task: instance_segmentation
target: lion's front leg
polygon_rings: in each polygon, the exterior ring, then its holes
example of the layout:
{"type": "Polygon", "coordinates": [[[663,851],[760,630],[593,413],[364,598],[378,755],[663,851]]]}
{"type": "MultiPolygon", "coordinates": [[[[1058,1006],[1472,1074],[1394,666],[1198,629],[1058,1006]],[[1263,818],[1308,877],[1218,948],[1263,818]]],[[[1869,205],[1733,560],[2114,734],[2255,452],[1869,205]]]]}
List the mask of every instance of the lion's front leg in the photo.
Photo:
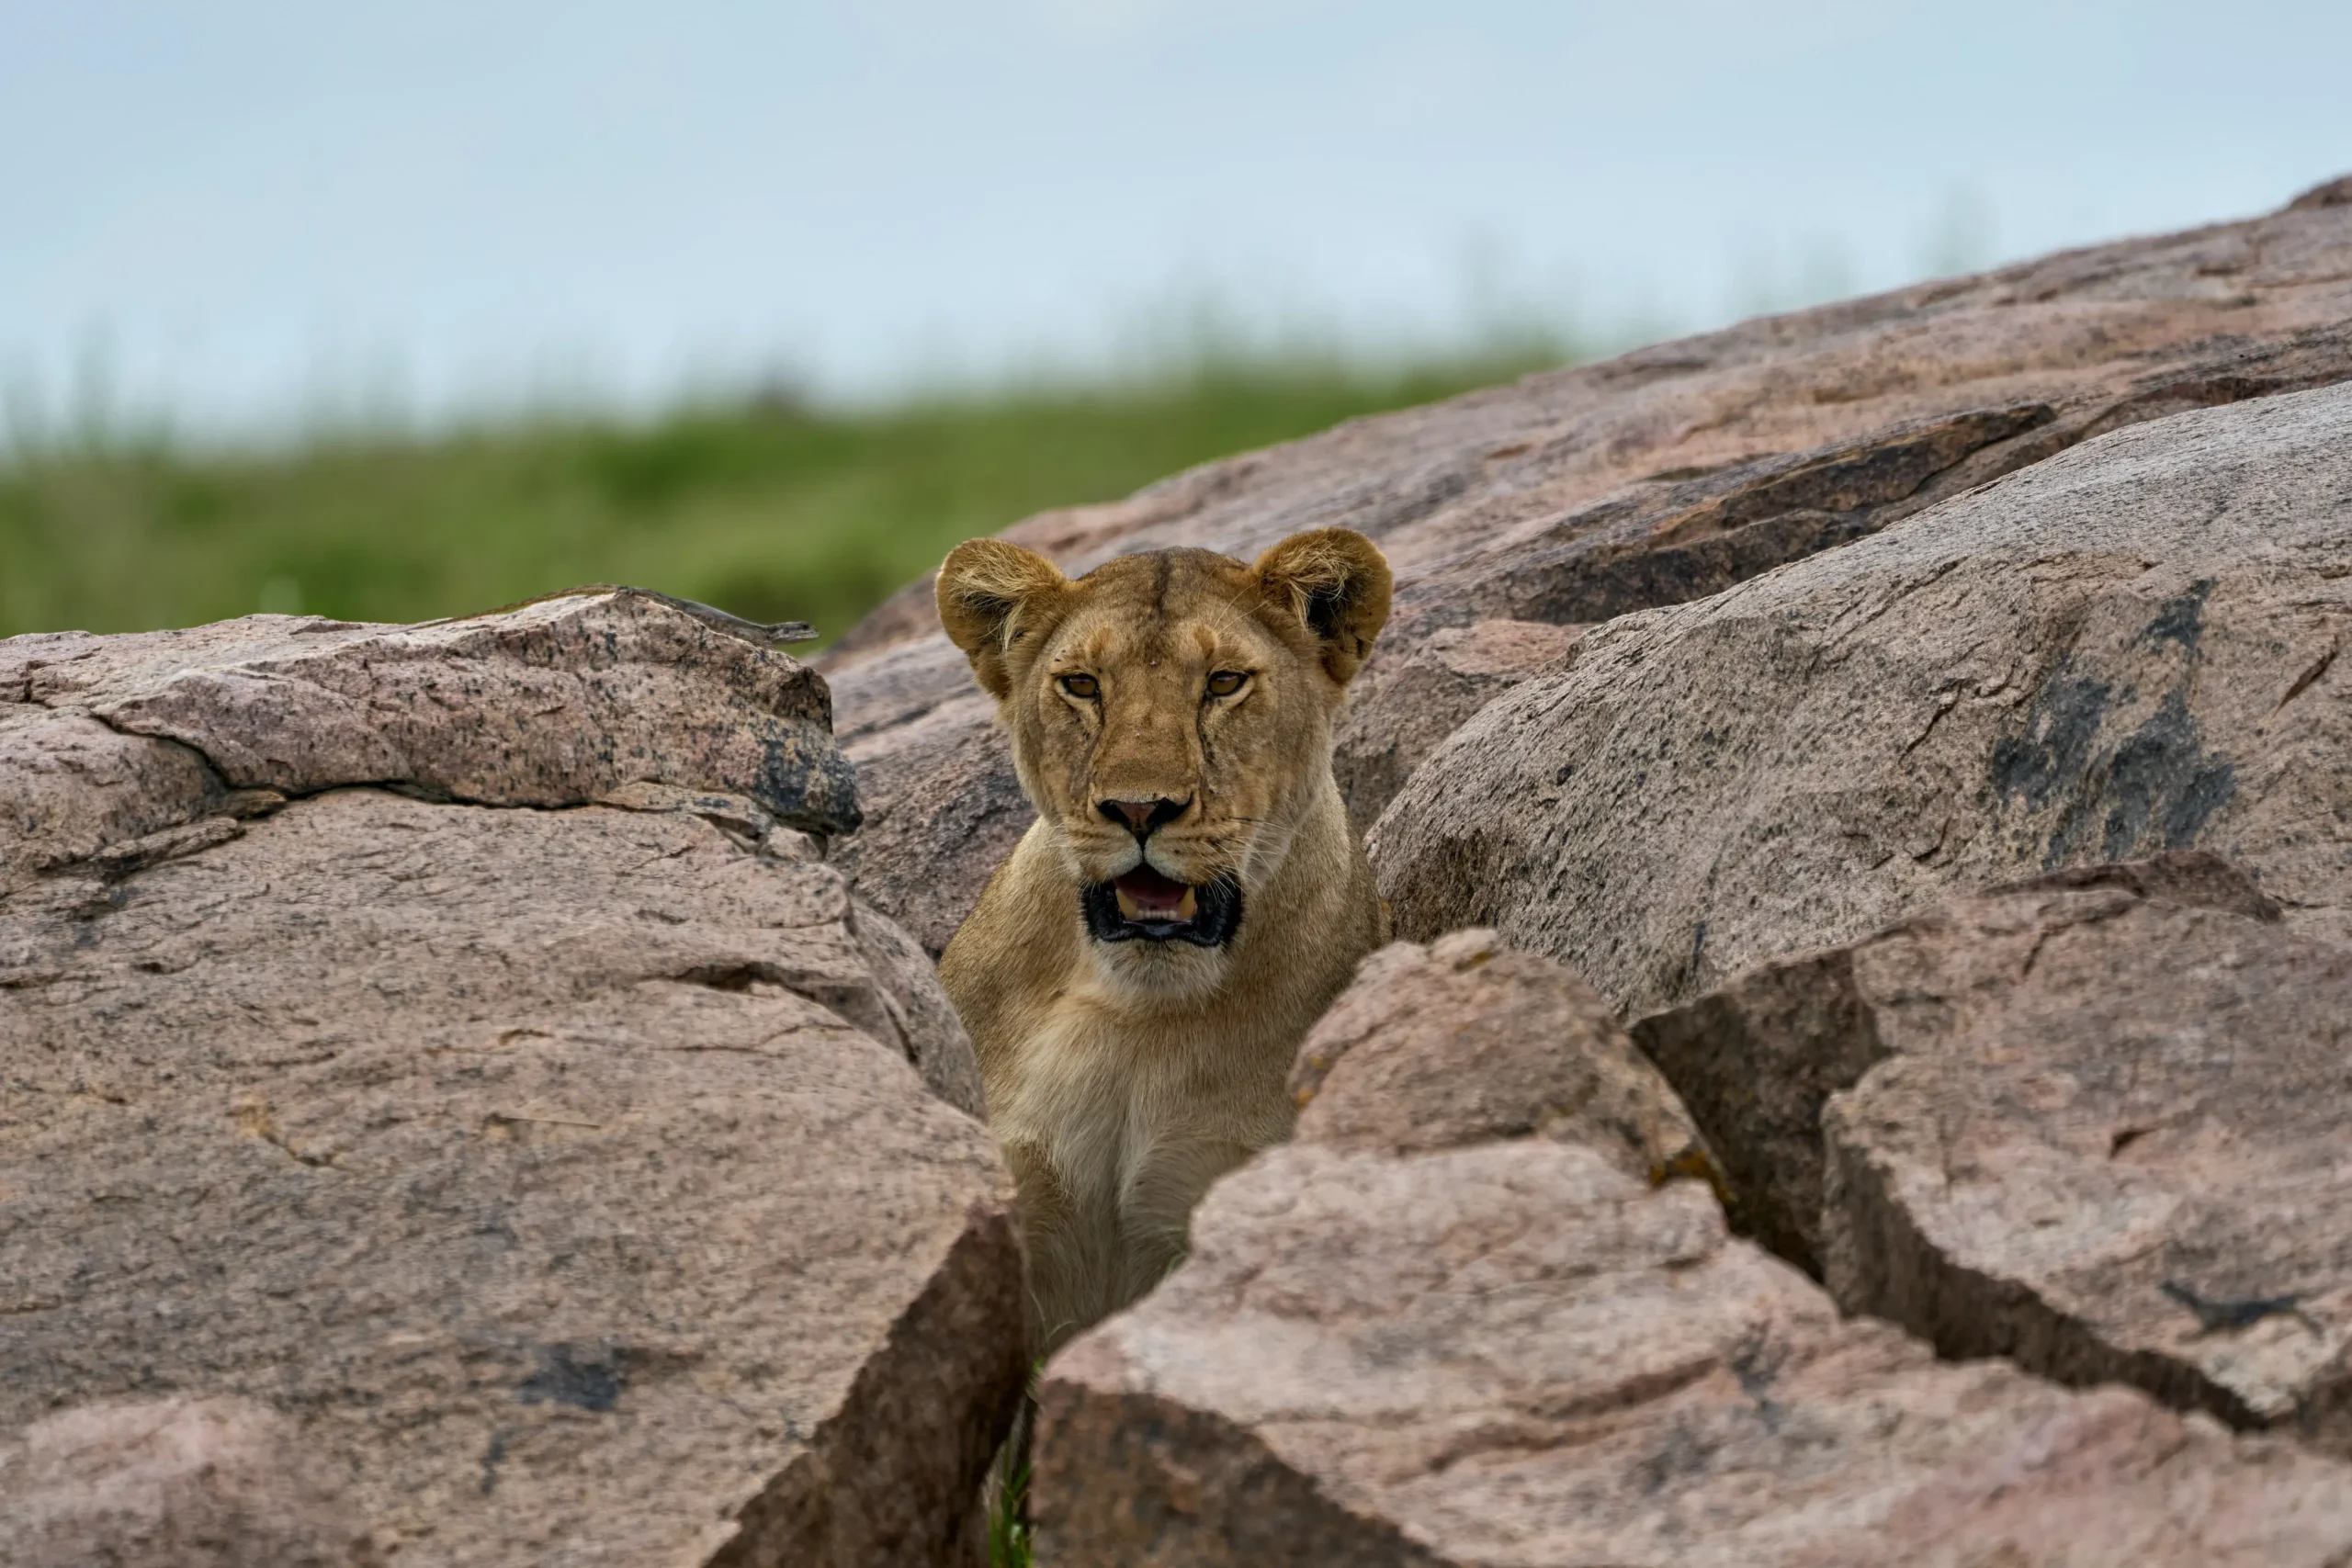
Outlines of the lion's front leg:
{"type": "Polygon", "coordinates": [[[1039,1354],[1048,1353],[1079,1328],[1096,1320],[1111,1308],[1113,1277],[1117,1270],[1115,1236],[1107,1217],[1077,1201],[1045,1145],[1025,1142],[1006,1142],[1001,1146],[1016,1185],[1016,1206],[1027,1254],[1032,1343],[1039,1354]]]}
{"type": "Polygon", "coordinates": [[[1214,1181],[1254,1154],[1254,1147],[1230,1140],[1213,1138],[1169,1138],[1159,1141],[1132,1162],[1123,1186],[1120,1208],[1121,1258],[1115,1306],[1125,1306],[1147,1293],[1183,1260],[1188,1251],[1188,1224],[1191,1211],[1214,1181]]]}

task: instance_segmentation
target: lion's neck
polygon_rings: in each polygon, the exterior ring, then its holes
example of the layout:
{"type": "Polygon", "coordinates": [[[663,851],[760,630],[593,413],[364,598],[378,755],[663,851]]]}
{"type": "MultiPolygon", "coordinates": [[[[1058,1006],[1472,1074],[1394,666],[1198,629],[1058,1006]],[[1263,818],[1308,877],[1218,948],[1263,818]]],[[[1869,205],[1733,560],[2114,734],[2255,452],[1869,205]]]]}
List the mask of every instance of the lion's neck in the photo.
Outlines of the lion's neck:
{"type": "Polygon", "coordinates": [[[950,948],[941,972],[980,1053],[992,1121],[1020,1184],[1032,1248],[1032,1284],[1044,1325],[1087,1324],[1132,1299],[1181,1258],[1187,1213],[1210,1182],[1252,1152],[1287,1136],[1296,1111],[1284,1085],[1300,1040],[1379,940],[1382,928],[1367,867],[1329,774],[1298,819],[1280,859],[1246,886],[1242,922],[1197,995],[1136,985],[1104,963],[1104,948],[1087,936],[1067,857],[1049,826],[1034,826],[950,948]]]}

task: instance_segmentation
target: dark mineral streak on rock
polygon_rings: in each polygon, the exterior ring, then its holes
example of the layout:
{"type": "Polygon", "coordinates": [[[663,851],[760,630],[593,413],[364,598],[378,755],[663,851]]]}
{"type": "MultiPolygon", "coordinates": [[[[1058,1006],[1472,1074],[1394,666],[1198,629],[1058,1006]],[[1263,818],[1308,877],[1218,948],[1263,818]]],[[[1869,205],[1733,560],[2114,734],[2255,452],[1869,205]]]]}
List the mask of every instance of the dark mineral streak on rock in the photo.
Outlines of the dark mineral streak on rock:
{"type": "Polygon", "coordinates": [[[517,1387],[516,1397],[523,1404],[555,1403],[591,1412],[608,1412],[616,1406],[627,1383],[629,1354],[626,1346],[559,1344],[540,1347],[536,1353],[537,1369],[517,1387]]]}
{"type": "Polygon", "coordinates": [[[2336,652],[2352,620],[2352,389],[2336,388],[2193,412],[2120,430],[1852,543],[1698,603],[1614,621],[1584,634],[1571,660],[1505,691],[1420,765],[1372,832],[1371,857],[1400,935],[1419,939],[1468,922],[1570,964],[1617,1007],[1637,1015],[1690,999],[1724,976],[1860,936],[1957,894],[2081,863],[2197,848],[2226,850],[2306,933],[2352,942],[2352,723],[2336,652]],[[1690,962],[1698,922],[1706,924],[1703,968],[1690,962]]]}

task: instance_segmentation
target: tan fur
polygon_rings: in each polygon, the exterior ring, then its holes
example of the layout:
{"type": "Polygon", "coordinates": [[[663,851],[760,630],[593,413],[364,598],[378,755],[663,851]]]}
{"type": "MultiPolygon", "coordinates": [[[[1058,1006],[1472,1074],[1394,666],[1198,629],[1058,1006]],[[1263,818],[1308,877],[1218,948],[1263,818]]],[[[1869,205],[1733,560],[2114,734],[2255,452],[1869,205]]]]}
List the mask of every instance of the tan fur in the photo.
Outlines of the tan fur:
{"type": "Polygon", "coordinates": [[[941,619],[998,704],[1038,819],[998,872],[942,958],[941,976],[978,1050],[992,1121],[1018,1183],[1041,1343],[1048,1348],[1148,1290],[1183,1254],[1188,1212],[1217,1175],[1290,1132],[1295,1111],[1283,1086],[1300,1037],[1385,935],[1386,921],[1329,769],[1333,716],[1389,610],[1389,569],[1367,539],[1336,528],[1286,539],[1251,566],[1202,550],[1172,550],[1117,558],[1074,582],[1035,554],[998,540],[972,541],[951,553],[937,580],[941,619]],[[1189,885],[1232,874],[1243,887],[1242,922],[1226,947],[1093,940],[1080,914],[1080,889],[1130,870],[1146,852],[1155,868],[1189,885]],[[1134,833],[1102,816],[1103,801],[1191,801],[1139,851],[1134,833]],[[1206,684],[1220,671],[1247,673],[1244,689],[1221,699],[1206,684]],[[1100,682],[1093,700],[1071,696],[1061,680],[1077,673],[1100,682]]]}

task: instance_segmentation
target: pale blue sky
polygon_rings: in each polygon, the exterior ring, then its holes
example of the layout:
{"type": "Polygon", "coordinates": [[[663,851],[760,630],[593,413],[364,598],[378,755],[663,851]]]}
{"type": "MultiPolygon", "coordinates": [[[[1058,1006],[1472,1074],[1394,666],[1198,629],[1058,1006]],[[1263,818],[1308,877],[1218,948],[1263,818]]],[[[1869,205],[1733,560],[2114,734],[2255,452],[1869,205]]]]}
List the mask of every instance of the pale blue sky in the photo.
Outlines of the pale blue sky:
{"type": "Polygon", "coordinates": [[[122,400],[205,430],[251,430],[377,398],[418,415],[548,394],[645,401],[777,367],[831,395],[871,396],[921,378],[1131,354],[1211,297],[1239,313],[1388,343],[1444,335],[1499,298],[1572,311],[1603,331],[1708,325],[1802,296],[1892,286],[1939,267],[2261,211],[2352,165],[2352,3],[2247,0],[2233,5],[1671,0],[1605,6],[1518,0],[874,0],[831,6],[525,0],[0,0],[0,382],[57,401],[95,364],[122,400]]]}

